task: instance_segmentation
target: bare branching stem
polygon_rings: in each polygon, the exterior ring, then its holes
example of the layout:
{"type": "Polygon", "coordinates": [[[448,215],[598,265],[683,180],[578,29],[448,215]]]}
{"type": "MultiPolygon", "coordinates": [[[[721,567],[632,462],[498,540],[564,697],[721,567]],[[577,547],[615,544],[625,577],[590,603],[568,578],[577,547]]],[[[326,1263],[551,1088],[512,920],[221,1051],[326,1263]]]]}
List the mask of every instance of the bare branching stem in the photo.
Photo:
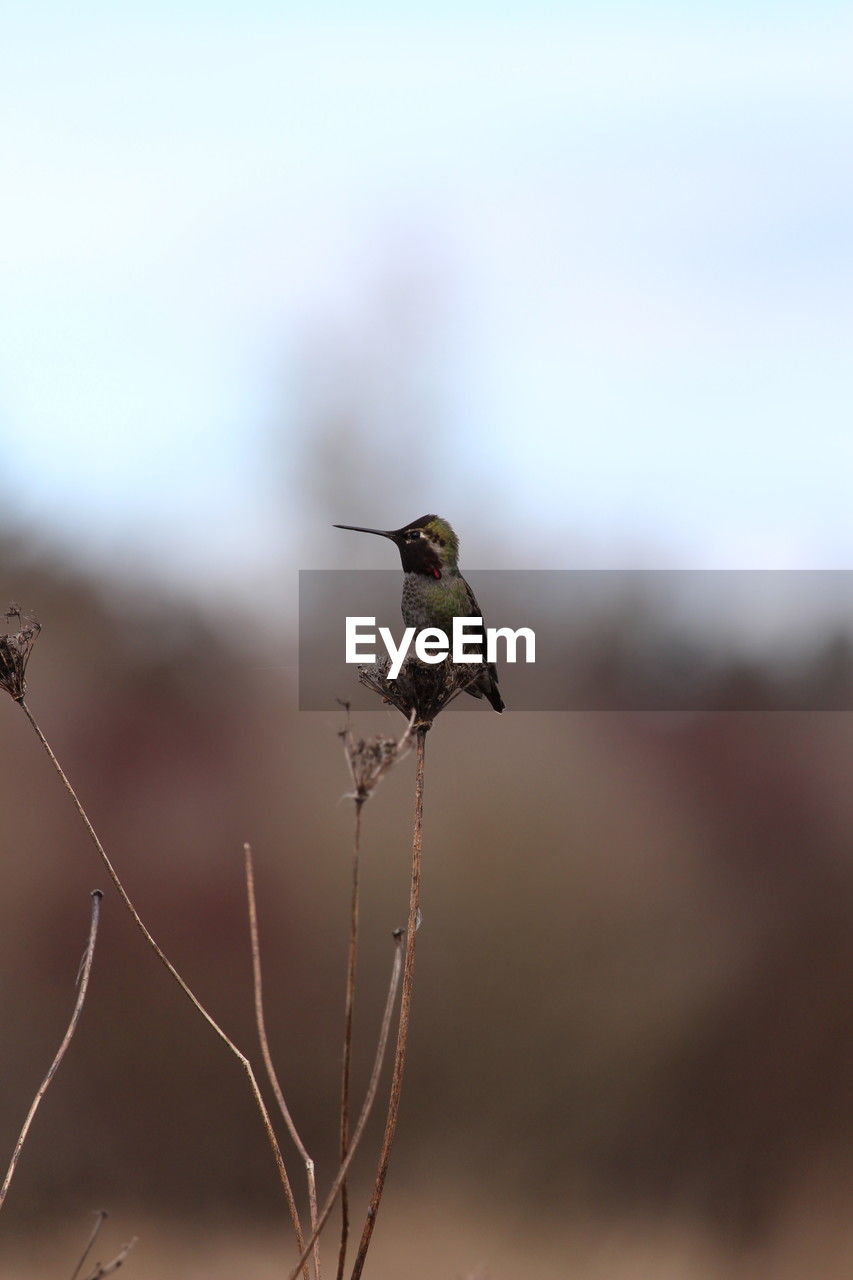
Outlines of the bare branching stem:
{"type": "Polygon", "coordinates": [[[104,1277],[113,1274],[124,1264],[129,1254],[138,1242],[138,1237],[134,1237],[122,1247],[112,1260],[107,1263],[98,1263],[92,1271],[87,1275],[86,1280],[100,1280],[104,1277]]]}
{"type": "Polygon", "coordinates": [[[102,894],[98,889],[91,893],[91,904],[88,940],[77,980],[77,993],[71,1018],[62,1041],[48,1070],[34,1097],[15,1146],[0,1192],[0,1209],[5,1200],[30,1128],[36,1112],[62,1061],[75,1033],[80,1017],[88,988],[99,922],[102,894]]]}
{"type": "Polygon", "coordinates": [[[322,1209],[314,1235],[307,1243],[299,1260],[287,1280],[295,1280],[314,1243],[314,1236],[318,1236],[327,1221],[346,1178],[349,1167],[358,1148],[375,1100],[391,1026],[392,1016],[402,968],[402,929],[394,933],[395,953],[382,1022],[371,1074],[361,1111],[345,1158],[340,1167],[322,1209]]]}
{"type": "Polygon", "coordinates": [[[92,1249],[100,1231],[108,1215],[107,1211],[102,1209],[95,1212],[94,1216],[95,1220],[87,1242],[82,1254],[71,1276],[70,1280],[77,1280],[77,1277],[92,1249]]]}
{"type": "Polygon", "coordinates": [[[385,1129],[376,1177],[359,1246],[350,1280],[359,1280],[364,1266],[385,1184],[396,1129],[406,1058],[414,975],[416,936],[418,926],[422,852],[422,831],[426,726],[417,727],[416,776],[409,909],[401,1002],[393,1073],[385,1129]]]}
{"type": "MultiPolygon", "coordinates": [[[[348,1154],[349,1134],[349,1105],[352,1053],[353,1022],[356,988],[359,918],[359,890],[361,823],[364,798],[356,793],[354,804],[354,824],[352,866],[352,883],[344,1029],[340,1108],[340,1158],[342,1167],[348,1154]]],[[[345,1175],[341,1184],[341,1231],[337,1275],[336,1280],[342,1280],[345,1266],[349,1231],[349,1215],[347,1182],[345,1175]]]]}
{"type": "Polygon", "coordinates": [[[304,1238],[294,1197],[275,1132],[250,1062],[205,1008],[154,939],[137,912],[75,791],[25,700],[22,698],[19,703],[63,784],[108,874],[125,906],[148,945],[190,1002],[212,1030],[236,1058],[245,1072],[271,1148],[291,1219],[298,1246],[302,1251],[304,1238]]]}
{"type": "Polygon", "coordinates": [[[271,1055],[266,1028],[263,995],[263,985],[254,877],[253,854],[250,843],[244,843],[245,870],[253,970],[254,1003],[259,1042],[269,1082],[290,1135],[305,1166],[308,1191],[311,1229],[315,1244],[313,1263],[317,1280],[321,1280],[319,1245],[317,1227],[317,1202],[315,1166],[298,1132],[285,1099],[271,1055]]]}

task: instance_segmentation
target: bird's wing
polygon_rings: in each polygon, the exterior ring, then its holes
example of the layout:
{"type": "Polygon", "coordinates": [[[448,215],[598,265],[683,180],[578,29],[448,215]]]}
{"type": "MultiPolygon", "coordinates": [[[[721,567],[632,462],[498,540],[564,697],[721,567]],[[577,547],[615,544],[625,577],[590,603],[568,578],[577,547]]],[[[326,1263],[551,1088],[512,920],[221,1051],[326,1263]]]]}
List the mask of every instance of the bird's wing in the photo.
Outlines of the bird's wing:
{"type": "MultiPolygon", "coordinates": [[[[496,664],[492,662],[484,662],[488,676],[484,674],[483,678],[486,683],[485,694],[496,710],[502,711],[505,706],[498,690],[498,674],[496,664]]],[[[472,633],[472,640],[478,641],[484,660],[486,655],[485,621],[472,589],[466,579],[465,584],[469,609],[469,616],[479,617],[483,619],[482,626],[472,633]]],[[[480,697],[484,695],[476,689],[469,689],[473,696],[480,697]]]]}
{"type": "MultiPolygon", "coordinates": [[[[482,613],[475,596],[466,579],[465,584],[469,609],[467,616],[474,617],[480,617],[482,620],[482,626],[469,632],[471,639],[471,643],[477,642],[485,658],[486,647],[485,624],[482,613]]],[[[495,664],[489,664],[491,668],[495,664]]]]}
{"type": "Polygon", "coordinates": [[[478,603],[469,583],[463,579],[468,605],[468,616],[482,616],[478,603]]]}

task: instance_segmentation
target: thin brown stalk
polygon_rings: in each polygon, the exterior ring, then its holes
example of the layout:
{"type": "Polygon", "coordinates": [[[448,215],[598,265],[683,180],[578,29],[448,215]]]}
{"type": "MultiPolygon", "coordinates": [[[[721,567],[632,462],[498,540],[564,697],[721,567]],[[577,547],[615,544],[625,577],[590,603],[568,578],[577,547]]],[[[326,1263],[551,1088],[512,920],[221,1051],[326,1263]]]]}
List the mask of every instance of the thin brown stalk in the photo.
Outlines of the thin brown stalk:
{"type": "MultiPolygon", "coordinates": [[[[353,1019],[356,989],[359,918],[359,888],[361,820],[365,797],[355,794],[355,803],[352,866],[352,882],[344,1030],[340,1108],[340,1158],[342,1166],[347,1159],[349,1141],[349,1104],[352,1052],[353,1019]]],[[[345,1176],[341,1184],[341,1231],[337,1275],[336,1280],[342,1280],[346,1259],[349,1230],[348,1188],[345,1176]]]]}
{"type": "Polygon", "coordinates": [[[98,1263],[88,1275],[85,1280],[100,1280],[104,1277],[112,1274],[120,1268],[126,1260],[129,1254],[138,1242],[138,1237],[134,1237],[125,1244],[111,1261],[107,1263],[98,1263]]]}
{"type": "MultiPolygon", "coordinates": [[[[319,1236],[333,1208],[339,1192],[345,1180],[350,1165],[358,1148],[375,1100],[385,1054],[402,966],[402,930],[397,930],[394,935],[395,943],[394,959],[375,1057],[367,1090],[360,1114],[354,1130],[347,1154],[339,1169],[320,1214],[315,1234],[319,1236]]],[[[307,1243],[299,1260],[287,1280],[295,1280],[314,1243],[313,1235],[307,1243]]]]}
{"type": "Polygon", "coordinates": [[[96,941],[102,895],[98,889],[91,893],[91,908],[88,940],[77,980],[77,994],[71,1018],[63,1038],[51,1064],[32,1102],[15,1146],[0,1192],[0,1209],[4,1203],[31,1125],[37,1110],[60,1065],[71,1042],[78,1024],[88,988],[96,941]]]}
{"type": "Polygon", "coordinates": [[[159,946],[138,914],[75,791],[25,700],[21,698],[19,703],[55,769],[120,897],[148,945],[190,1002],[212,1030],[236,1058],[245,1072],[272,1151],[299,1248],[303,1248],[303,1234],[295,1201],[281,1152],[270,1117],[259,1088],[251,1063],[209,1013],[159,946]]]}
{"type": "Polygon", "coordinates": [[[94,1213],[95,1220],[86,1245],[80,1258],[71,1276],[71,1280],[75,1280],[91,1251],[99,1233],[108,1215],[107,1210],[99,1210],[94,1213]]]}
{"type": "MultiPolygon", "coordinates": [[[[283,1118],[296,1148],[305,1165],[308,1190],[311,1229],[316,1242],[317,1214],[318,1210],[314,1161],[310,1156],[297,1130],[284,1096],[271,1055],[265,1023],[262,972],[257,914],[252,847],[249,843],[244,843],[245,871],[253,969],[254,1004],[259,1041],[268,1079],[283,1118]]],[[[315,1244],[313,1263],[317,1280],[321,1280],[319,1243],[315,1244]]]]}
{"type": "Polygon", "coordinates": [[[419,919],[419,903],[421,874],[425,744],[427,727],[422,726],[417,728],[417,754],[409,911],[406,935],[406,946],[400,1011],[392,1081],[382,1147],[375,1181],[357,1254],[350,1280],[359,1280],[364,1266],[385,1184],[397,1123],[407,1049],[414,974],[416,936],[419,919]]]}
{"type": "MultiPolygon", "coordinates": [[[[365,802],[373,793],[386,773],[408,752],[414,740],[415,711],[411,714],[405,730],[398,741],[386,737],[354,738],[351,727],[349,702],[342,702],[346,715],[346,724],[340,734],[354,789],[350,795],[355,805],[352,863],[352,881],[344,1029],[341,1076],[339,1147],[341,1164],[346,1160],[349,1141],[349,1120],[354,1014],[358,949],[360,856],[362,811],[365,802]]],[[[349,1236],[349,1203],[347,1182],[345,1177],[341,1187],[341,1232],[336,1280],[343,1280],[349,1236]]]]}

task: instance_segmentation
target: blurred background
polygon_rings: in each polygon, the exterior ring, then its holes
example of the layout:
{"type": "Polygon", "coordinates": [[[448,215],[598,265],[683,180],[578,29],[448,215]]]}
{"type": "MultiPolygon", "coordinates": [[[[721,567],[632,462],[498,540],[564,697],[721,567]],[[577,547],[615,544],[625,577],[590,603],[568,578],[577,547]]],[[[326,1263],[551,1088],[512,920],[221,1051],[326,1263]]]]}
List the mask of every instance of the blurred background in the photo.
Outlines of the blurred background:
{"type": "MultiPolygon", "coordinates": [[[[25,5],[11,0],[0,47],[0,442],[0,595],[36,612],[44,627],[30,666],[30,699],[153,933],[225,1027],[256,1057],[241,845],[255,844],[271,1037],[287,1094],[326,1186],[334,1170],[352,816],[333,688],[327,713],[297,711],[295,602],[299,568],[388,567],[386,544],[330,530],[332,521],[393,527],[433,510],[462,533],[464,567],[846,569],[851,560],[853,193],[849,7],[834,3],[378,5],[219,3],[25,5]]],[[[464,1280],[849,1276],[853,1121],[851,716],[841,713],[511,714],[499,720],[447,712],[428,740],[425,886],[411,1057],[390,1181],[366,1275],[464,1280]]],[[[128,1277],[279,1276],[291,1255],[273,1167],[239,1069],[180,999],[108,891],[90,995],[76,1040],[36,1120],[0,1223],[0,1276],[70,1273],[96,1207],[112,1211],[100,1255],[138,1233],[128,1277]]],[[[24,717],[9,700],[0,706],[0,1020],[0,1138],[9,1152],[69,1015],[92,889],[105,878],[24,717]]],[[[364,812],[363,937],[356,1047],[356,1094],[365,1086],[390,960],[389,931],[405,919],[412,759],[396,768],[364,812]]],[[[615,611],[598,638],[604,663],[644,617],[643,601],[615,611]]],[[[850,686],[849,649],[815,635],[826,687],[850,686]]],[[[372,1174],[378,1116],[354,1174],[357,1210],[372,1174]]],[[[397,732],[396,712],[359,712],[358,732],[397,732]]]]}

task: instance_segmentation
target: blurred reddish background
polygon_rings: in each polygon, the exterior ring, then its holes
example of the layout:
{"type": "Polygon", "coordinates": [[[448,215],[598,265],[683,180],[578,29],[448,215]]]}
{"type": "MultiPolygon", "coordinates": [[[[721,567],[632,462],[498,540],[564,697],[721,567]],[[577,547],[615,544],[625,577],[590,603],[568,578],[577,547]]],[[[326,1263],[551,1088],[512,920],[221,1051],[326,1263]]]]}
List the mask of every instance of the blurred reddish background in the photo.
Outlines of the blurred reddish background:
{"type": "MultiPolygon", "coordinates": [[[[850,980],[853,957],[851,717],[843,713],[682,715],[506,714],[501,720],[446,712],[428,739],[424,900],[411,1057],[388,1197],[377,1234],[387,1251],[410,1220],[441,1234],[459,1274],[509,1275],[519,1234],[536,1275],[592,1274],[609,1257],[613,1275],[640,1257],[656,1275],[673,1256],[684,1274],[781,1275],[821,1245],[821,1276],[846,1275],[853,1124],[850,980]]],[[[291,1106],[326,1185],[335,1166],[336,1105],[345,964],[352,812],[338,731],[342,713],[296,713],[290,639],[223,625],[170,598],[115,593],[67,564],[34,557],[8,539],[1,548],[8,594],[36,612],[44,627],[30,665],[30,704],[71,776],[151,931],[224,1026],[256,1058],[241,846],[248,838],[255,847],[271,1041],[291,1106]]],[[[129,922],[23,715],[8,698],[0,706],[3,892],[0,908],[0,1014],[4,1026],[0,1134],[8,1151],[69,1016],[93,886],[107,891],[90,995],[77,1037],[38,1115],[3,1215],[8,1275],[23,1274],[36,1240],[83,1238],[90,1209],[106,1204],[118,1230],[146,1237],[127,1274],[195,1273],[182,1249],[228,1222],[245,1234],[283,1225],[257,1258],[288,1257],[274,1166],[238,1067],[169,982],[129,922]]],[[[365,1085],[390,961],[390,930],[405,920],[413,761],[394,769],[365,810],[362,959],[357,1013],[356,1096],[365,1085]]],[[[362,1193],[372,1172],[379,1130],[374,1116],[354,1182],[362,1193]]],[[[357,731],[399,730],[396,712],[361,714],[357,731]]],[[[53,1267],[70,1258],[54,1241],[53,1267]]]]}
{"type": "MultiPolygon", "coordinates": [[[[853,323],[853,188],[842,164],[853,136],[850,15],[838,4],[504,4],[405,5],[128,3],[73,6],[49,0],[4,11],[0,219],[0,596],[36,612],[44,627],[30,666],[30,699],[152,932],[224,1026],[256,1059],[242,841],[255,845],[271,1042],[291,1106],[327,1187],[334,1171],[353,818],[333,687],[327,712],[296,712],[296,568],[391,567],[385,546],[331,529],[332,521],[393,527],[431,510],[452,520],[462,538],[464,569],[847,569],[853,553],[849,498],[853,323]]],[[[845,1280],[851,1274],[853,722],[849,714],[526,714],[444,714],[428,739],[423,911],[410,1057],[397,1140],[367,1279],[449,1280],[845,1280]]],[[[280,1278],[293,1255],[272,1161],[240,1069],[168,980],[127,918],[24,716],[0,699],[0,1152],[9,1150],[68,1019],[93,887],[106,890],[91,989],[78,1033],[36,1120],[0,1220],[0,1280],[70,1275],[96,1207],[111,1210],[99,1256],[138,1233],[128,1280],[280,1278]]],[[[407,758],[366,806],[355,1097],[365,1086],[390,965],[391,930],[406,918],[413,762],[407,758]]],[[[591,689],[624,688],[626,656],[648,643],[659,602],[635,599],[577,638],[591,689]]],[[[851,705],[851,644],[813,627],[815,706],[851,705]]],[[[769,654],[721,670],[721,686],[774,704],[769,654]]],[[[362,1210],[382,1129],[378,1107],[353,1174],[354,1206],[362,1210]]],[[[400,730],[398,716],[359,713],[357,731],[400,730]]]]}

